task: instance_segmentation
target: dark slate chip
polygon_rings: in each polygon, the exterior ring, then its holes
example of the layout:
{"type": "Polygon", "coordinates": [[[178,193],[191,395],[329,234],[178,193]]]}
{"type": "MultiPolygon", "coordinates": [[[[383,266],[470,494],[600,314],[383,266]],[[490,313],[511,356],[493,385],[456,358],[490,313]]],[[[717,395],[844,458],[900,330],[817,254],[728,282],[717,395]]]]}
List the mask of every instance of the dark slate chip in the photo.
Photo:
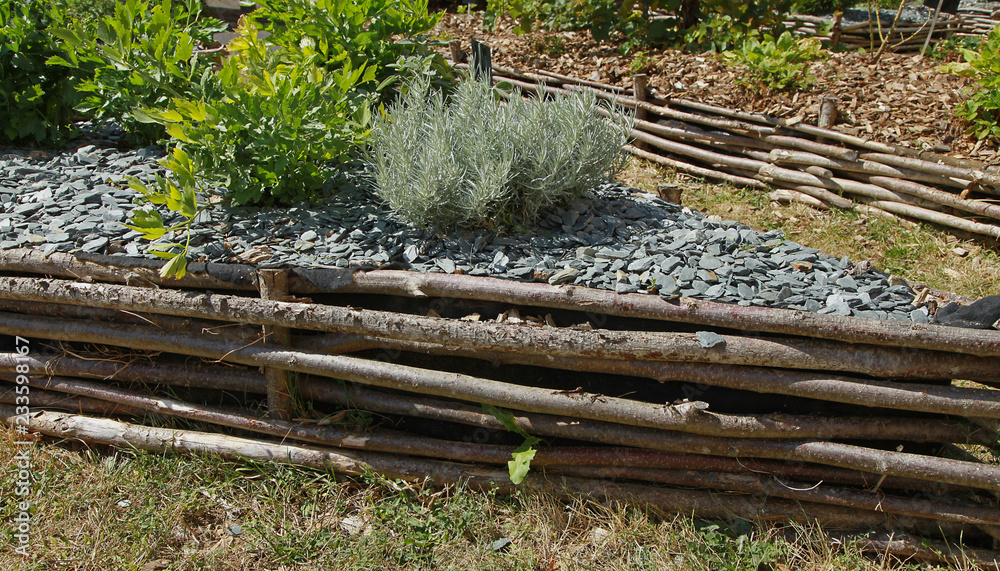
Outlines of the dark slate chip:
{"type": "Polygon", "coordinates": [[[720,335],[716,333],[707,331],[697,331],[696,336],[702,348],[709,349],[717,347],[724,348],[726,344],[725,339],[720,335]]]}

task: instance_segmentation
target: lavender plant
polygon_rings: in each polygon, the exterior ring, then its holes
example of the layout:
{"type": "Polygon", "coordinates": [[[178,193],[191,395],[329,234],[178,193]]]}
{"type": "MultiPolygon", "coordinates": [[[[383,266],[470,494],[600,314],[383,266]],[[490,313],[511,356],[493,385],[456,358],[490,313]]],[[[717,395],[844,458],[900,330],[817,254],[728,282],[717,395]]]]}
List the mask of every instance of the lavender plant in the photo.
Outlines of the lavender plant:
{"type": "Polygon", "coordinates": [[[408,83],[401,98],[392,104],[386,113],[376,118],[367,155],[377,192],[401,216],[417,226],[441,228],[503,228],[531,223],[544,207],[565,205],[618,172],[624,164],[622,148],[631,133],[632,116],[618,109],[609,108],[610,119],[599,116],[596,97],[591,91],[558,96],[546,101],[538,98],[524,99],[516,89],[502,106],[496,89],[482,81],[468,80],[461,82],[448,101],[441,91],[431,91],[426,79],[408,83]]]}

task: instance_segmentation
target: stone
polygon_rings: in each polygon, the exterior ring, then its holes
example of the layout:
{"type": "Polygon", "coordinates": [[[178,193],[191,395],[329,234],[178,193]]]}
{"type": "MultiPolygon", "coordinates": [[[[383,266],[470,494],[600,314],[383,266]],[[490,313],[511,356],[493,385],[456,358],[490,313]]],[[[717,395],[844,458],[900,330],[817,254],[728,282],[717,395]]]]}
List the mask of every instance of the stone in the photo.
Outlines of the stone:
{"type": "Polygon", "coordinates": [[[82,245],[81,248],[84,252],[93,253],[97,252],[103,248],[108,244],[109,240],[107,237],[101,237],[94,239],[87,242],[82,245]]]}
{"type": "Polygon", "coordinates": [[[696,337],[701,347],[705,349],[720,348],[725,348],[726,342],[722,336],[716,333],[707,331],[696,331],[696,337]]]}
{"type": "Polygon", "coordinates": [[[858,285],[854,279],[850,276],[845,276],[836,280],[836,284],[846,290],[851,291],[857,291],[858,285]]]}
{"type": "Polygon", "coordinates": [[[646,258],[641,258],[630,263],[627,268],[629,272],[643,272],[649,270],[656,262],[654,258],[650,257],[644,257],[646,258]]]}
{"type": "Polygon", "coordinates": [[[420,256],[419,249],[415,244],[410,244],[405,247],[403,255],[404,260],[408,263],[412,263],[417,260],[420,256]]]}
{"type": "Polygon", "coordinates": [[[715,270],[723,266],[724,262],[718,258],[706,255],[702,257],[699,263],[699,268],[706,270],[715,270]]]}
{"type": "Polygon", "coordinates": [[[618,282],[615,286],[616,293],[621,294],[634,293],[639,291],[639,287],[631,283],[623,282],[618,282]]]}
{"type": "Polygon", "coordinates": [[[573,268],[565,268],[553,274],[549,277],[548,282],[551,285],[557,285],[573,281],[581,271],[573,268]]]}

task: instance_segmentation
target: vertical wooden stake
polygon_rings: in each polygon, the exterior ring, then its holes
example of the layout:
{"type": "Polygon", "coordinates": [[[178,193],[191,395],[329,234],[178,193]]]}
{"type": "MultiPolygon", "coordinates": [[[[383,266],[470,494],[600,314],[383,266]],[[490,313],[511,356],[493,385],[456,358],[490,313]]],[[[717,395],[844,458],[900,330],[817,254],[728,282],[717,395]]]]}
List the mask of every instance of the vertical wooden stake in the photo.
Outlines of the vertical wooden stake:
{"type": "MultiPolygon", "coordinates": [[[[291,420],[291,390],[288,371],[265,367],[264,372],[267,383],[268,413],[269,418],[283,420],[291,420]]],[[[259,269],[257,273],[261,298],[269,300],[277,300],[289,294],[288,281],[288,271],[277,269],[259,269]]],[[[287,346],[291,344],[290,330],[286,327],[268,326],[263,326],[264,343],[278,344],[287,346]]]]}
{"type": "Polygon", "coordinates": [[[823,128],[831,128],[836,122],[839,115],[837,105],[838,99],[834,97],[823,97],[821,103],[820,111],[817,122],[817,126],[823,128]]]}
{"type": "Polygon", "coordinates": [[[834,14],[833,28],[831,32],[830,47],[834,48],[840,44],[843,11],[837,10],[834,14]]]}
{"type": "MultiPolygon", "coordinates": [[[[817,127],[829,129],[833,127],[837,120],[839,113],[837,105],[839,100],[834,97],[822,97],[820,109],[818,116],[817,123],[817,127]]],[[[829,139],[820,136],[817,141],[821,143],[830,143],[829,139]]]]}
{"type": "MultiPolygon", "coordinates": [[[[647,101],[648,97],[647,89],[648,81],[648,75],[644,74],[635,74],[633,77],[633,86],[634,96],[637,101],[647,101]]],[[[635,113],[635,118],[639,120],[645,120],[647,116],[647,110],[637,105],[635,113]]],[[[649,150],[649,144],[640,141],[634,144],[638,149],[649,150]]]]}
{"type": "Polygon", "coordinates": [[[449,47],[453,66],[454,65],[462,62],[463,58],[463,55],[461,47],[461,40],[457,39],[454,39],[449,42],[449,47]]]}

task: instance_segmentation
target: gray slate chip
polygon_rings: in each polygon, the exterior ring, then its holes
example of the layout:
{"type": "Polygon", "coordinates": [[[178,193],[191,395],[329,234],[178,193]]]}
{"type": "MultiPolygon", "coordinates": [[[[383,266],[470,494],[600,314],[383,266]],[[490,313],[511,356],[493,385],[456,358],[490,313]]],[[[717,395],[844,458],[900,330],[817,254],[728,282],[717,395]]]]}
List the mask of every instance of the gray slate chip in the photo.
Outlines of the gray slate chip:
{"type": "MultiPolygon", "coordinates": [[[[536,269],[550,274],[552,283],[573,283],[632,293],[653,282],[665,301],[684,295],[737,303],[799,308],[827,313],[865,315],[914,321],[926,320],[926,312],[912,308],[913,291],[905,284],[890,288],[886,275],[874,272],[855,277],[845,275],[851,260],[833,258],[784,239],[780,231],[761,233],[732,222],[709,220],[699,214],[613,183],[594,189],[568,207],[541,212],[541,225],[524,233],[454,232],[446,237],[402,223],[384,204],[372,201],[370,191],[350,173],[334,183],[341,191],[321,208],[301,203],[289,208],[226,208],[203,212],[193,230],[193,252],[214,261],[231,261],[231,256],[262,245],[274,252],[268,264],[318,264],[344,266],[403,258],[414,271],[443,271],[531,280],[536,269]],[[811,261],[814,270],[797,273],[789,265],[796,261],[811,261]],[[619,270],[628,272],[623,280],[618,279],[619,270]]],[[[32,246],[48,251],[70,251],[78,247],[88,252],[103,253],[112,239],[121,241],[126,254],[149,256],[139,234],[122,229],[133,206],[134,192],[118,183],[126,174],[148,179],[164,170],[153,162],[164,153],[156,146],[136,151],[120,151],[96,145],[38,161],[16,151],[0,158],[0,248],[32,246]]],[[[180,219],[167,216],[167,225],[180,219]]]]}
{"type": "Polygon", "coordinates": [[[724,348],[726,344],[725,339],[720,335],[716,333],[707,331],[698,331],[696,336],[702,348],[709,349],[717,347],[724,348]]]}
{"type": "Polygon", "coordinates": [[[83,244],[81,248],[84,252],[93,253],[97,252],[105,247],[109,243],[109,239],[106,237],[100,237],[83,244]]]}

